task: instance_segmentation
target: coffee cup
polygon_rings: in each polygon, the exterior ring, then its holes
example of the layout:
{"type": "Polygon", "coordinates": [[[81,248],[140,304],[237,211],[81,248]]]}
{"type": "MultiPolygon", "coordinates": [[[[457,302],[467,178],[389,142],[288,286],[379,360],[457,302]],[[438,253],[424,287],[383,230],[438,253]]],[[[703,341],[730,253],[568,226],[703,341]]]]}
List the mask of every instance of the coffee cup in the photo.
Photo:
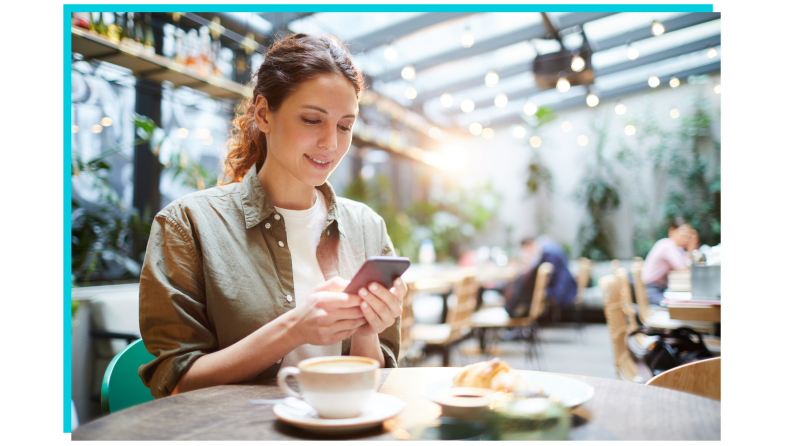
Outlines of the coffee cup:
{"type": "Polygon", "coordinates": [[[279,387],[288,395],[303,400],[315,409],[320,417],[333,419],[352,418],[360,415],[364,406],[375,393],[380,379],[380,362],[370,358],[354,356],[326,356],[306,359],[298,363],[296,367],[284,367],[279,370],[277,378],[279,387]],[[301,393],[295,391],[286,384],[287,376],[296,376],[301,393]]]}

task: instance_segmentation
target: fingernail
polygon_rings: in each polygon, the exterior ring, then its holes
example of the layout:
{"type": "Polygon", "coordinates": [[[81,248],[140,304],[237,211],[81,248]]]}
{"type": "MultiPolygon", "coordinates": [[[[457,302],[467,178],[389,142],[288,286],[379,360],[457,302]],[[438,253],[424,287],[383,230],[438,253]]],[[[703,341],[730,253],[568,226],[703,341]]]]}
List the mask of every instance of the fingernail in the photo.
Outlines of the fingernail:
{"type": "Polygon", "coordinates": [[[362,302],[361,304],[361,308],[365,308],[364,309],[368,308],[368,304],[366,302],[362,302]]]}
{"type": "Polygon", "coordinates": [[[361,288],[359,292],[360,295],[362,296],[366,296],[368,293],[365,288],[361,288]]]}
{"type": "Polygon", "coordinates": [[[402,285],[402,280],[399,278],[397,278],[395,282],[397,286],[398,285],[402,285]]]}
{"type": "Polygon", "coordinates": [[[378,287],[376,283],[372,284],[371,284],[369,288],[373,291],[377,289],[378,287]]]}

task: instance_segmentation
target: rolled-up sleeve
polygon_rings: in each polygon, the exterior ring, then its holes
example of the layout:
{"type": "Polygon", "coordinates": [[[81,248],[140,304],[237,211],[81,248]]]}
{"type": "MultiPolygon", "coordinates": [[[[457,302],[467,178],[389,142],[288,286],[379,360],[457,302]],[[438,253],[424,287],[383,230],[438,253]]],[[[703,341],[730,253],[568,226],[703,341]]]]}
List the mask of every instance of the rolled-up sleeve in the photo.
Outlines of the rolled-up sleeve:
{"type": "Polygon", "coordinates": [[[206,301],[201,258],[189,220],[178,206],[167,208],[157,215],[152,225],[140,281],[139,323],[143,341],[148,352],[156,357],[153,361],[140,367],[138,374],[156,399],[170,395],[182,376],[199,357],[216,350],[218,343],[207,316],[206,301]]]}

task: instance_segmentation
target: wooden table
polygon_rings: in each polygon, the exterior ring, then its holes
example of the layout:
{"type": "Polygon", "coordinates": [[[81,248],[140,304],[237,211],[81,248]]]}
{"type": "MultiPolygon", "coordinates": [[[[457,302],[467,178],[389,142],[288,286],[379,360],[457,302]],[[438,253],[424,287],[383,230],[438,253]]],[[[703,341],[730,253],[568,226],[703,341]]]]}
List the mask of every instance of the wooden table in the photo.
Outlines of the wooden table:
{"type": "MultiPolygon", "coordinates": [[[[247,400],[259,398],[280,398],[285,396],[273,380],[262,385],[227,385],[184,393],[135,406],[85,424],[71,433],[74,440],[394,440],[393,431],[427,423],[441,414],[441,407],[420,395],[420,390],[431,382],[452,377],[459,369],[455,368],[415,367],[417,368],[383,369],[380,392],[396,396],[405,401],[406,407],[399,415],[370,430],[346,436],[322,436],[303,431],[276,419],[270,406],[252,405],[247,400]]],[[[596,393],[592,400],[574,410],[573,427],[569,436],[571,440],[720,440],[721,406],[717,401],[667,389],[607,379],[564,374],[594,386],[596,393]]]]}
{"type": "Polygon", "coordinates": [[[660,303],[668,308],[670,319],[721,323],[721,301],[717,300],[697,300],[693,298],[691,293],[677,292],[664,292],[665,299],[660,303]]]}

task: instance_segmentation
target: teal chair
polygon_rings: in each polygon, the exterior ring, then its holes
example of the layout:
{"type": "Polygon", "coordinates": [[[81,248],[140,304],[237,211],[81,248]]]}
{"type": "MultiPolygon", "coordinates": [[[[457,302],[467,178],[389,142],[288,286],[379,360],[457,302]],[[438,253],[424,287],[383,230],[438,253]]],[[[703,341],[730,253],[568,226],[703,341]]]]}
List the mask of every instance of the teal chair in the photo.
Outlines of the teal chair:
{"type": "Polygon", "coordinates": [[[154,400],[149,390],[142,382],[138,374],[138,367],[156,358],[148,352],[143,343],[142,339],[138,339],[130,344],[113,358],[106,370],[102,381],[101,394],[101,409],[103,414],[107,415],[135,405],[154,400]]]}

